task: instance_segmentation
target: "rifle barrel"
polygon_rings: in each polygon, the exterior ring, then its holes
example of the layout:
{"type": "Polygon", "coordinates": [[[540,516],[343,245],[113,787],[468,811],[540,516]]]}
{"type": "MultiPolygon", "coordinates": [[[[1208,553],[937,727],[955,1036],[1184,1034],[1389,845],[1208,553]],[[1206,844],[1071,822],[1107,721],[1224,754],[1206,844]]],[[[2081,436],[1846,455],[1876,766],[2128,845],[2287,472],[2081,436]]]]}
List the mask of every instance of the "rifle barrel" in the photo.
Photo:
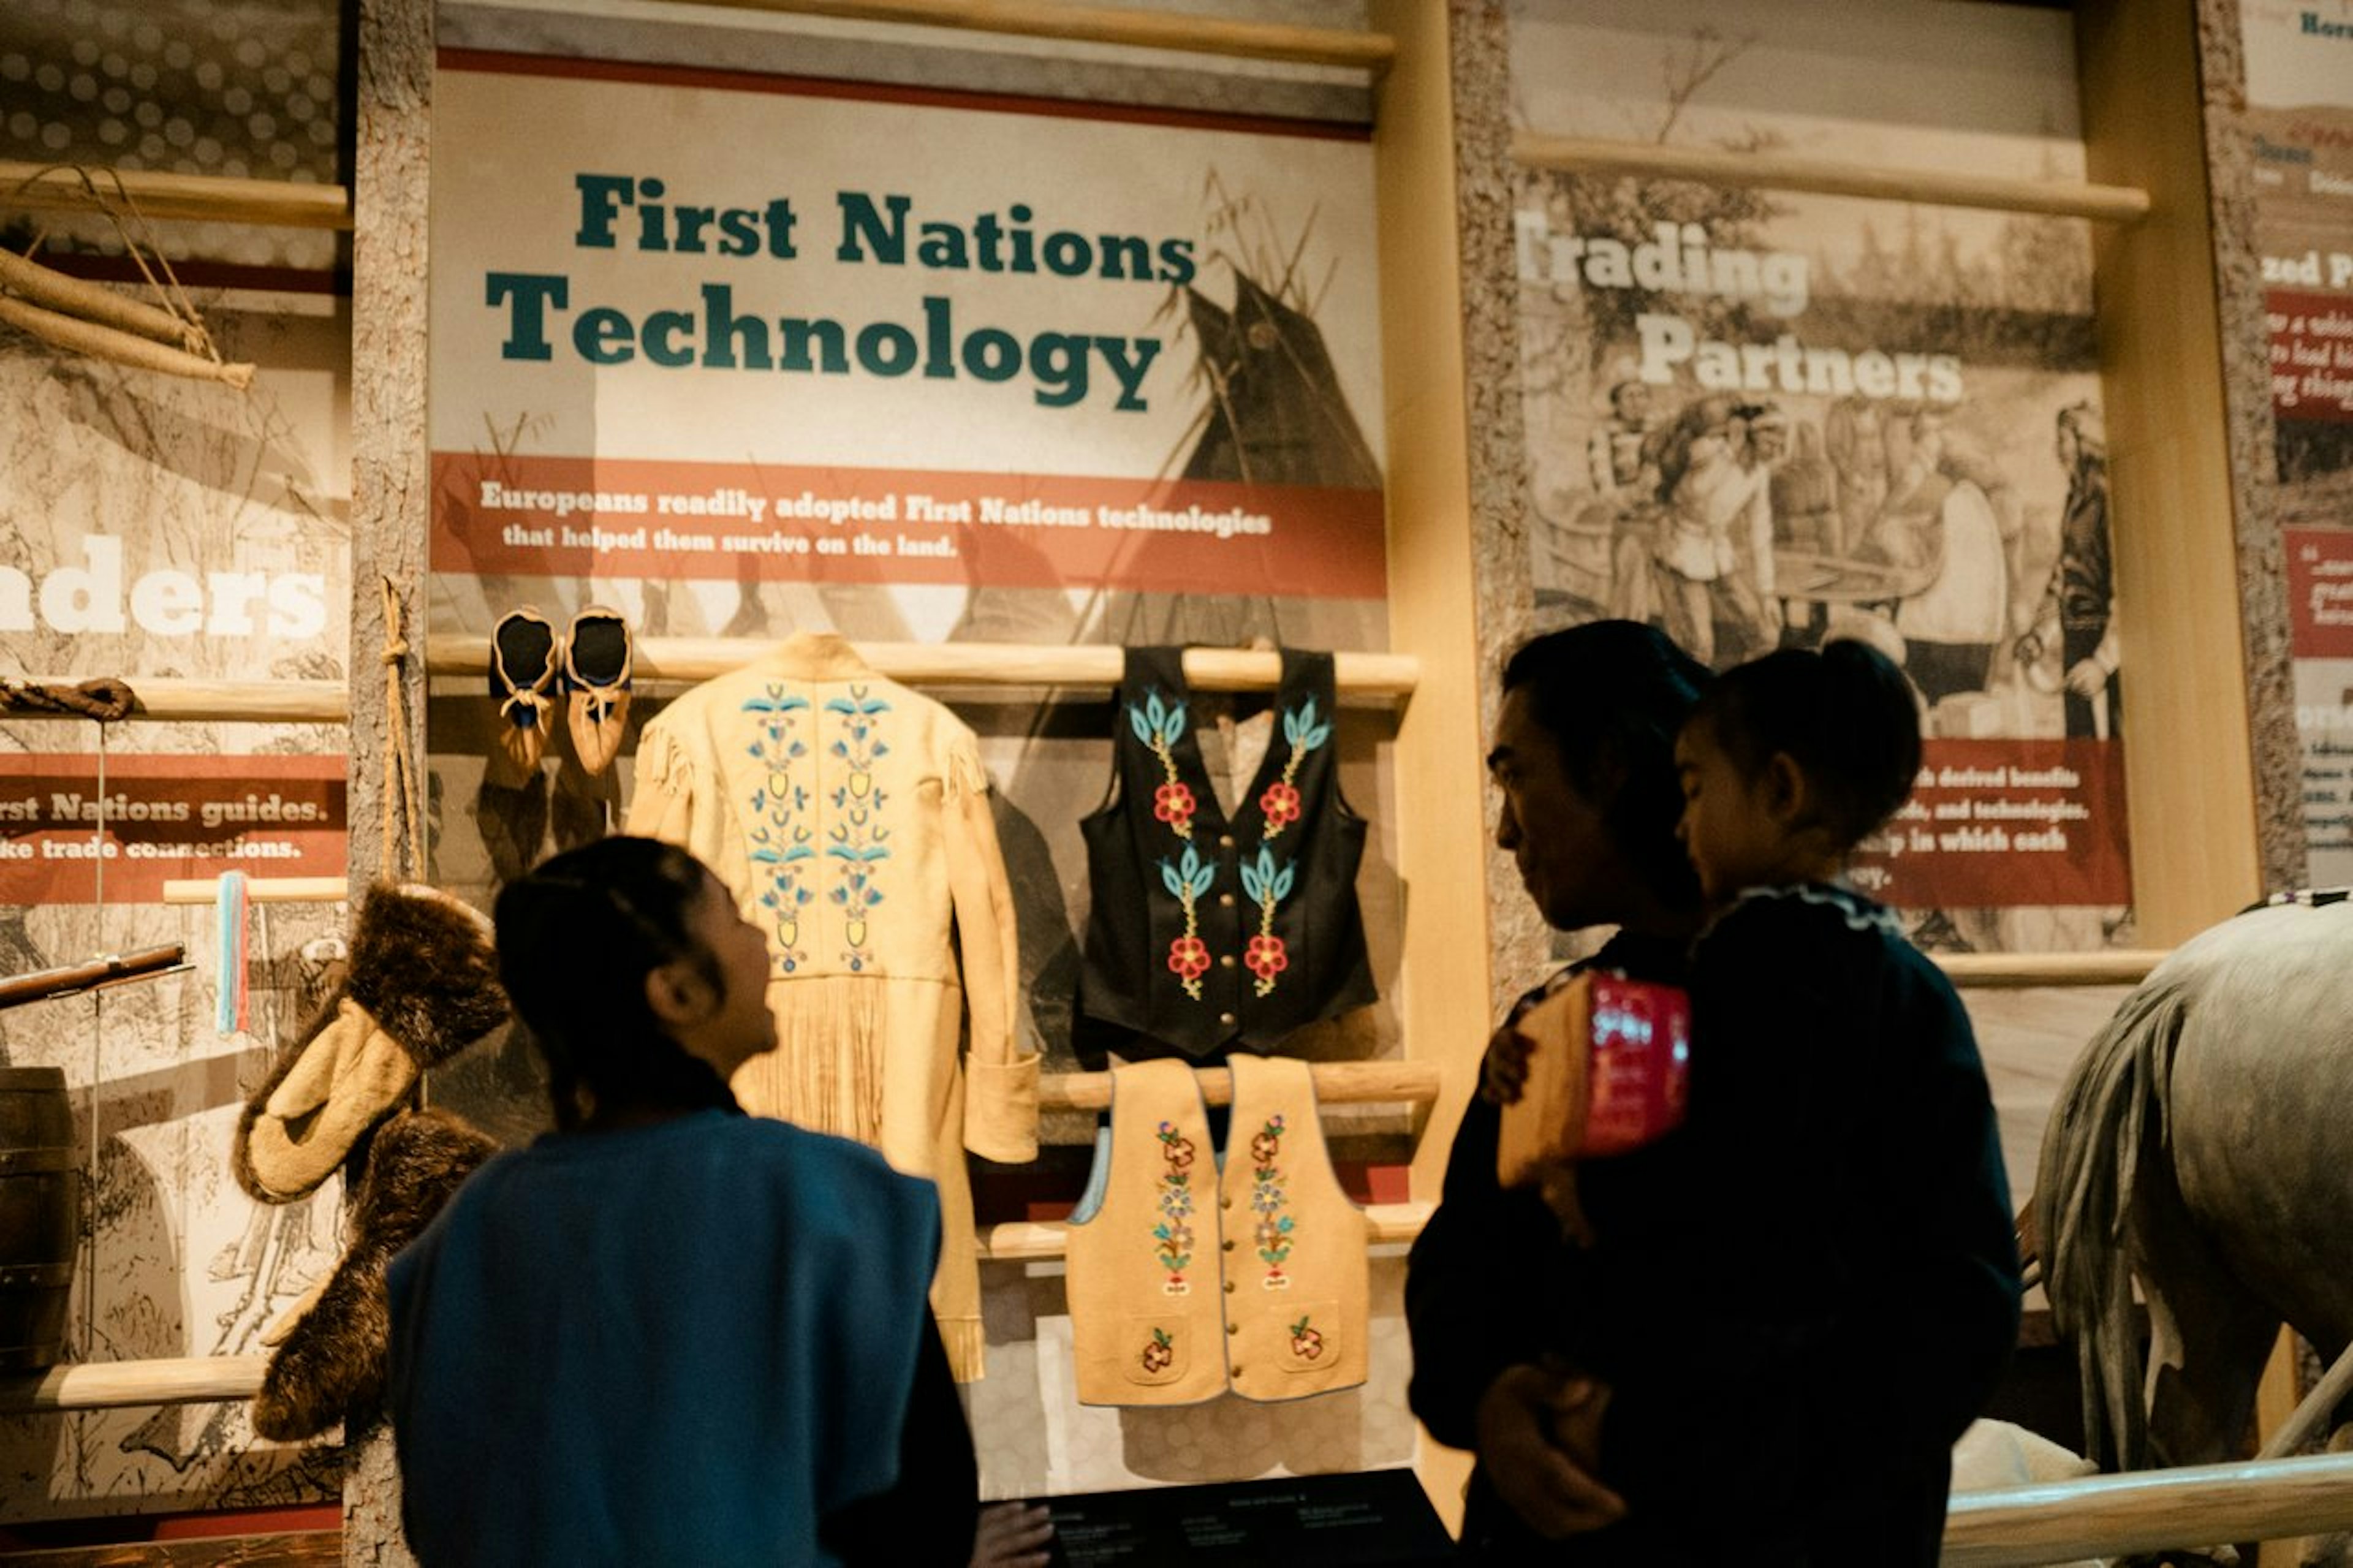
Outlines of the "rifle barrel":
{"type": "Polygon", "coordinates": [[[76,992],[100,984],[138,978],[181,964],[185,955],[185,944],[170,943],[125,954],[106,954],[78,963],[0,979],[0,1010],[76,992]]]}

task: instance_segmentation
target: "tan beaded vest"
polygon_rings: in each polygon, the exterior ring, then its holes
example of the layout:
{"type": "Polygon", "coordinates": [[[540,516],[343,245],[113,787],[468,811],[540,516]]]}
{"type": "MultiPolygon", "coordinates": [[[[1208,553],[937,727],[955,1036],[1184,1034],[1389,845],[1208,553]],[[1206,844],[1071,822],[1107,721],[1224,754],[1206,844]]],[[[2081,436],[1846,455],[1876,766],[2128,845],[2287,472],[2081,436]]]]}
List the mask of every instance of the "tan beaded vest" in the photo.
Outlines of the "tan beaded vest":
{"type": "Polygon", "coordinates": [[[1368,1316],[1366,1218],[1342,1191],[1329,1165],[1307,1063],[1237,1055],[1230,1059],[1235,1092],[1223,1171],[1212,1158],[1206,1112],[1190,1064],[1164,1058],[1113,1068],[1107,1179],[1098,1152],[1100,1205],[1069,1229],[1067,1272],[1078,1397],[1085,1405],[1150,1405],[1198,1403],[1228,1391],[1267,1403],[1356,1386],[1366,1381],[1368,1316]]]}

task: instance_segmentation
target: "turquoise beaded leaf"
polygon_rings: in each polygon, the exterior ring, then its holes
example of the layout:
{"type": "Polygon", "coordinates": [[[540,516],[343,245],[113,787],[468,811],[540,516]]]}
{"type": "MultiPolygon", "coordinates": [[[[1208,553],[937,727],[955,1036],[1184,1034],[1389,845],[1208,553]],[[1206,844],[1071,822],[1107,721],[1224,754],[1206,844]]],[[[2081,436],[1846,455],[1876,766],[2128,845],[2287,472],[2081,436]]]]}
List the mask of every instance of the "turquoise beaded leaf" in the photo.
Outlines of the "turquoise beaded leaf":
{"type": "Polygon", "coordinates": [[[1279,901],[1288,896],[1293,885],[1296,868],[1295,860],[1278,868],[1271,849],[1261,847],[1259,850],[1255,861],[1241,868],[1240,878],[1245,893],[1255,903],[1279,901]]]}
{"type": "Polygon", "coordinates": [[[1317,723],[1316,702],[1311,696],[1299,710],[1285,710],[1283,729],[1286,741],[1294,751],[1304,752],[1314,750],[1329,740],[1331,730],[1329,722],[1317,723]]]}

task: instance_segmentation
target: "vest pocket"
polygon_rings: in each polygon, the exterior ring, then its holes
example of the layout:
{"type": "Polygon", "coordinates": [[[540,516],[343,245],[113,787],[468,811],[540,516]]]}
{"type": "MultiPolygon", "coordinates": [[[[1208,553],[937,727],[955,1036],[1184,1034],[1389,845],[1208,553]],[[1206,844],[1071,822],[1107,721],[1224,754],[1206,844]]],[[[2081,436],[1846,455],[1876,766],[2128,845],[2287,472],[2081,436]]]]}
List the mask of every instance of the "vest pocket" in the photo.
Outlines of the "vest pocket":
{"type": "Polygon", "coordinates": [[[1175,1383],[1184,1376],[1189,1364],[1190,1328],[1180,1316],[1145,1314],[1124,1317],[1119,1342],[1120,1369],[1127,1380],[1139,1385],[1153,1386],[1175,1383]]]}
{"type": "Polygon", "coordinates": [[[1336,1365],[1341,1358],[1342,1315],[1336,1300],[1284,1302],[1281,1314],[1283,1330],[1281,1352],[1275,1359],[1287,1373],[1320,1372],[1336,1365]]]}

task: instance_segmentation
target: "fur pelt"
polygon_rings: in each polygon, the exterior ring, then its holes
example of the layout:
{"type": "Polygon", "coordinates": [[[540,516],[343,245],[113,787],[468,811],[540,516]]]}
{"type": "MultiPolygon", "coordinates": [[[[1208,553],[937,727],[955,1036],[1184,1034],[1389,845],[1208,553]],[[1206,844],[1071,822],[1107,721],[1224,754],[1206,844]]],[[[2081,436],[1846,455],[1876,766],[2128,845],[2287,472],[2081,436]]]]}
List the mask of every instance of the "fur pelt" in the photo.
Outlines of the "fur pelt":
{"type": "Polygon", "coordinates": [[[312,1437],[343,1421],[348,1410],[378,1405],[384,1390],[390,1325],[385,1276],[391,1258],[422,1232],[465,1179],[498,1149],[492,1139],[449,1113],[430,1110],[397,1113],[375,1130],[355,1194],[350,1246],[315,1300],[286,1332],[271,1357],[253,1407],[253,1428],[267,1438],[291,1441],[312,1437]]]}
{"type": "Polygon", "coordinates": [[[460,902],[428,889],[380,885],[370,891],[356,918],[345,978],[246,1101],[232,1141],[231,1170],[241,1189],[259,1201],[280,1205],[305,1195],[364,1143],[366,1131],[406,1098],[417,1070],[440,1065],[507,1019],[510,1006],[497,979],[495,952],[482,919],[460,902]],[[368,1071],[333,1071],[334,1095],[366,1101],[319,1107],[305,1095],[273,1114],[303,1119],[287,1129],[290,1140],[309,1146],[296,1171],[258,1170],[253,1147],[256,1126],[308,1052],[332,1050],[360,1059],[346,1002],[366,1015],[363,1020],[413,1061],[415,1070],[399,1070],[398,1058],[382,1051],[368,1059],[368,1071]]]}
{"type": "Polygon", "coordinates": [[[423,1068],[437,1067],[504,1021],[510,1007],[498,981],[496,955],[487,929],[476,912],[452,899],[427,889],[380,886],[372,890],[359,911],[352,941],[347,988],[352,997],[423,1068]]]}

